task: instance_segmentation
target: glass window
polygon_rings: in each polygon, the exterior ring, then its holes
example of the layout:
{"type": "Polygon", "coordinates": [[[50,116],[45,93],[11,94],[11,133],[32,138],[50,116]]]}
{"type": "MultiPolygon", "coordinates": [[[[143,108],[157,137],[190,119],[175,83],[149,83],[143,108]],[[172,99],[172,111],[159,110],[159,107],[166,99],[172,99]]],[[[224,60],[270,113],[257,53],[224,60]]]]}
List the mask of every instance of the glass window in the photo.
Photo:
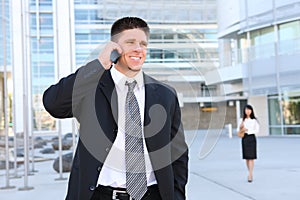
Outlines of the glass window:
{"type": "Polygon", "coordinates": [[[34,93],[32,97],[33,109],[33,128],[35,131],[39,131],[56,130],[56,120],[52,117],[50,115],[44,108],[42,104],[42,96],[40,92],[41,91],[41,87],[37,86],[33,86],[33,91],[39,92],[35,94],[34,93]]]}
{"type": "Polygon", "coordinates": [[[163,57],[163,51],[160,49],[150,49],[149,53],[150,51],[150,58],[153,59],[162,59],[163,57]]]}
{"type": "Polygon", "coordinates": [[[54,52],[54,43],[53,38],[51,38],[43,37],[38,40],[37,38],[33,37],[32,36],[31,43],[31,47],[32,53],[43,54],[43,53],[48,54],[53,54],[54,52]]]}
{"type": "Polygon", "coordinates": [[[55,119],[49,115],[46,111],[42,103],[42,99],[43,93],[48,86],[54,83],[54,68],[52,63],[52,65],[48,63],[42,62],[37,63],[33,62],[32,65],[33,72],[32,75],[32,93],[33,115],[33,127],[34,131],[56,130],[55,121],[55,119]]]}
{"type": "Polygon", "coordinates": [[[75,23],[78,24],[86,24],[95,23],[97,18],[98,18],[96,8],[94,9],[77,9],[75,12],[75,23]]]}
{"type": "Polygon", "coordinates": [[[193,50],[194,49],[181,49],[177,51],[178,53],[178,57],[182,59],[188,59],[195,58],[195,56],[193,50]]]}
{"type": "MultiPolygon", "coordinates": [[[[52,0],[38,0],[40,6],[41,5],[52,5],[52,0]]],[[[30,2],[30,5],[35,5],[37,1],[35,0],[30,0],[29,4],[30,2]]]]}
{"type": "Polygon", "coordinates": [[[175,53],[171,51],[167,50],[164,50],[164,57],[167,59],[174,59],[175,57],[175,53]]]}
{"type": "Polygon", "coordinates": [[[100,0],[74,0],[74,3],[77,4],[88,4],[86,3],[91,4],[98,4],[96,3],[100,0]]]}
{"type": "Polygon", "coordinates": [[[88,18],[88,11],[86,10],[77,10],[75,13],[75,20],[80,20],[78,21],[83,20],[87,20],[88,18]]]}
{"type": "Polygon", "coordinates": [[[283,109],[284,123],[286,125],[300,125],[300,96],[295,96],[297,97],[285,97],[285,98],[282,104],[283,105],[283,109]]]}
{"type": "Polygon", "coordinates": [[[270,134],[273,135],[279,135],[286,134],[284,135],[295,134],[300,134],[300,96],[293,96],[285,95],[281,101],[278,100],[278,96],[270,97],[269,96],[268,102],[269,112],[270,134]],[[281,115],[280,106],[282,107],[282,113],[281,115]]]}
{"type": "Polygon", "coordinates": [[[257,30],[250,32],[251,44],[253,46],[255,46],[269,43],[273,43],[274,41],[274,28],[272,27],[269,27],[265,28],[257,30]]]}
{"type": "Polygon", "coordinates": [[[247,36],[245,32],[244,34],[238,35],[238,39],[237,40],[238,44],[237,44],[239,49],[244,49],[248,47],[247,40],[247,36]]]}
{"type": "Polygon", "coordinates": [[[30,38],[31,48],[31,54],[32,86],[33,119],[34,131],[49,130],[55,130],[55,119],[48,114],[45,110],[42,104],[42,95],[47,87],[54,82],[55,73],[54,70],[54,42],[52,37],[53,35],[53,19],[52,0],[30,0],[30,12],[31,12],[29,21],[30,25],[30,33],[32,37],[30,38]],[[34,37],[39,33],[40,38],[34,37]],[[38,1],[38,7],[35,5],[38,1]]]}
{"type": "MultiPolygon", "coordinates": [[[[45,62],[33,62],[32,65],[32,74],[33,78],[38,78],[55,77],[53,63],[45,62]]],[[[44,84],[46,84],[45,82],[44,84]]]]}
{"type": "Polygon", "coordinates": [[[167,33],[163,35],[163,38],[166,40],[172,40],[174,38],[174,34],[171,33],[167,33]]]}
{"type": "Polygon", "coordinates": [[[161,42],[162,38],[162,37],[161,33],[152,33],[151,32],[150,37],[151,42],[161,42]]]}
{"type": "Polygon", "coordinates": [[[280,125],[281,123],[280,109],[279,104],[278,98],[276,97],[277,98],[273,98],[268,100],[269,102],[268,101],[269,111],[269,119],[270,125],[280,125]]]}
{"type": "MultiPolygon", "coordinates": [[[[7,0],[5,0],[4,5],[5,3],[5,23],[3,23],[2,18],[4,13],[3,13],[1,9],[0,14],[1,23],[0,28],[0,39],[1,43],[0,54],[0,65],[3,65],[4,55],[4,51],[6,55],[6,57],[5,62],[6,60],[6,65],[10,65],[11,63],[11,48],[10,23],[10,12],[9,1],[7,0]],[[4,28],[3,25],[5,26],[6,36],[4,39],[3,28],[4,28]],[[3,42],[5,41],[6,48],[4,50],[3,46],[3,42]]],[[[2,3],[1,4],[2,6],[2,3]]]]}
{"type": "Polygon", "coordinates": [[[41,13],[37,16],[39,16],[38,22],[36,17],[37,17],[36,13],[30,15],[30,26],[31,34],[33,35],[37,34],[37,29],[39,25],[39,28],[40,34],[45,35],[52,35],[53,33],[53,18],[52,14],[46,13],[41,13]]]}
{"type": "Polygon", "coordinates": [[[292,22],[286,23],[279,25],[279,54],[287,54],[297,52],[300,50],[299,44],[300,46],[300,21],[294,21],[292,22]]]}
{"type": "Polygon", "coordinates": [[[248,49],[247,49],[248,47],[247,36],[245,32],[244,34],[238,35],[237,42],[237,46],[238,50],[237,54],[238,58],[236,59],[238,59],[238,63],[244,63],[248,61],[248,49]]]}
{"type": "Polygon", "coordinates": [[[83,40],[87,40],[89,38],[88,35],[89,34],[83,34],[77,33],[75,36],[76,41],[83,40]]]}
{"type": "Polygon", "coordinates": [[[250,32],[251,45],[249,53],[249,59],[251,60],[255,60],[263,58],[268,58],[275,55],[274,42],[275,39],[274,34],[274,28],[272,27],[268,27],[266,28],[265,28],[257,30],[250,32]]]}
{"type": "Polygon", "coordinates": [[[293,39],[298,38],[300,37],[300,21],[294,21],[292,22],[286,23],[279,25],[279,40],[289,40],[293,39]]]}
{"type": "Polygon", "coordinates": [[[52,1],[54,0],[39,0],[39,5],[52,5],[52,1]]]}
{"type": "Polygon", "coordinates": [[[181,39],[187,39],[187,37],[188,39],[187,34],[178,34],[178,38],[181,39]]]}
{"type": "Polygon", "coordinates": [[[47,33],[52,33],[53,29],[53,18],[52,14],[41,13],[39,16],[40,16],[39,23],[40,21],[40,28],[42,32],[47,33]]]}
{"type": "MultiPolygon", "coordinates": [[[[44,11],[51,12],[52,12],[52,0],[39,0],[38,3],[39,1],[38,6],[38,10],[44,12],[44,11]]],[[[30,8],[30,11],[34,11],[33,12],[37,10],[36,2],[38,1],[34,0],[30,0],[29,4],[30,8]]]]}

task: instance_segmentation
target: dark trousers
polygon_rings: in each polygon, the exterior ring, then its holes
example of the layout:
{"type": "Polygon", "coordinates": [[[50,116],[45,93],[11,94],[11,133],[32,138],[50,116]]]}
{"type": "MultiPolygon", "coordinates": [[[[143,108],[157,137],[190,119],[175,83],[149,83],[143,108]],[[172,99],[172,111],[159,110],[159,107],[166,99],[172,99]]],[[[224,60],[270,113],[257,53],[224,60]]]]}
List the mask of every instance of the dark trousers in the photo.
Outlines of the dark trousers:
{"type": "MultiPolygon", "coordinates": [[[[111,188],[113,187],[103,186],[98,186],[95,190],[91,199],[92,200],[110,200],[114,199],[123,200],[131,200],[128,194],[125,189],[111,188]]],[[[143,197],[142,200],[161,200],[161,196],[160,196],[158,187],[157,185],[153,185],[153,186],[148,187],[148,191],[146,193],[143,197]]]]}

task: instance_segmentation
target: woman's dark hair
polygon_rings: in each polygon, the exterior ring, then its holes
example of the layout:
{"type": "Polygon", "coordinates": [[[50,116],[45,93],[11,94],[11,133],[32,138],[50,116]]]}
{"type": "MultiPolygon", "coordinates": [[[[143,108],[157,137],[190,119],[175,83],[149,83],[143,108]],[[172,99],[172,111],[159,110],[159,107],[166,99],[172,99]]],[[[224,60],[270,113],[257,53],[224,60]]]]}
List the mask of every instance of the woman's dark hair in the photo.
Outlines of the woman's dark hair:
{"type": "Polygon", "coordinates": [[[113,36],[114,36],[126,30],[135,29],[139,29],[143,30],[148,38],[149,38],[150,30],[147,23],[142,19],[137,17],[125,17],[120,19],[119,19],[113,23],[112,27],[111,28],[111,40],[113,40],[113,36]]]}
{"type": "Polygon", "coordinates": [[[250,118],[253,119],[257,119],[255,116],[254,111],[252,106],[248,104],[248,106],[247,104],[244,108],[243,115],[243,122],[245,120],[247,116],[245,110],[248,109],[252,111],[250,115],[250,118]]]}

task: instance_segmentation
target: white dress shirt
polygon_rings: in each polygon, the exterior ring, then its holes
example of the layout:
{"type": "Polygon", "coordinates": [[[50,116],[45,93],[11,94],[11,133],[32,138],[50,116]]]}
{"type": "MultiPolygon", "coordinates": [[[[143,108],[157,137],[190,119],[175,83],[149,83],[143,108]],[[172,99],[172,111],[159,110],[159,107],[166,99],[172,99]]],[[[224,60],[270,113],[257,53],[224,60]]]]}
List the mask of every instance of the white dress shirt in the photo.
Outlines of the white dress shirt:
{"type": "MultiPolygon", "coordinates": [[[[126,81],[131,82],[136,79],[137,84],[134,89],[134,93],[137,99],[139,105],[141,117],[141,123],[144,124],[145,91],[143,75],[142,70],[133,78],[128,78],[113,67],[112,66],[111,71],[112,78],[114,82],[118,98],[118,130],[116,138],[110,151],[105,161],[99,176],[98,180],[98,184],[106,186],[117,187],[122,188],[126,188],[126,177],[125,154],[125,104],[128,88],[125,84],[126,81]]],[[[155,177],[145,142],[145,138],[143,141],[144,145],[145,161],[146,166],[147,186],[152,185],[157,183],[155,177]]],[[[143,132],[144,135],[144,129],[143,132]]]]}
{"type": "MultiPolygon", "coordinates": [[[[249,130],[246,131],[247,134],[258,134],[259,130],[259,124],[256,119],[247,118],[246,117],[244,121],[243,124],[244,122],[244,127],[249,130]]],[[[242,119],[240,123],[241,125],[242,121],[242,119]]]]}

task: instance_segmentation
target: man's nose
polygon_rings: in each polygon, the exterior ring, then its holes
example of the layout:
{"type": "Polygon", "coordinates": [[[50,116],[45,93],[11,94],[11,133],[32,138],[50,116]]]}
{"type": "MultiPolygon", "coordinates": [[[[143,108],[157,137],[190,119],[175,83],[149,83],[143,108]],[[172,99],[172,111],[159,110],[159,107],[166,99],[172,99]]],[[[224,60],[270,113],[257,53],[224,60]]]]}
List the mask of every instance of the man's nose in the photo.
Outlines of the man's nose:
{"type": "Polygon", "coordinates": [[[138,51],[142,51],[144,49],[140,46],[142,45],[137,44],[136,46],[135,44],[134,50],[138,51]]]}
{"type": "Polygon", "coordinates": [[[134,47],[134,50],[139,51],[145,50],[144,49],[144,48],[140,43],[136,43],[134,47]]]}

